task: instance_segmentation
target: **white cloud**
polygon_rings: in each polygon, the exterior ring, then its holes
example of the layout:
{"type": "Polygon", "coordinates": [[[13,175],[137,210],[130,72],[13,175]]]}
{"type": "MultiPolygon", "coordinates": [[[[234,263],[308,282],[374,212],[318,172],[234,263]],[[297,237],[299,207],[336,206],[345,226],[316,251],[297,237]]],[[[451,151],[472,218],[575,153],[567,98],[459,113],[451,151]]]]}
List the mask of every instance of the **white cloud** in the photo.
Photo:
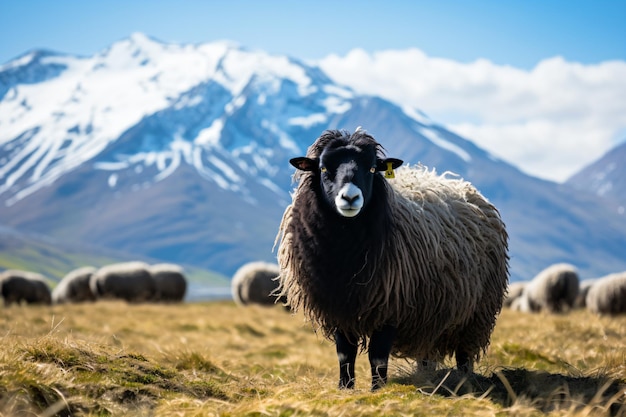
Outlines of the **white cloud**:
{"type": "Polygon", "coordinates": [[[345,56],[331,55],[318,62],[322,69],[339,83],[350,86],[360,93],[380,95],[401,105],[417,107],[430,116],[435,122],[443,124],[500,157],[516,165],[527,173],[556,181],[564,180],[626,138],[626,61],[609,61],[591,65],[568,62],[559,57],[543,60],[531,70],[496,65],[483,59],[468,64],[446,59],[430,57],[417,49],[381,51],[371,54],[357,48],[345,56]]]}

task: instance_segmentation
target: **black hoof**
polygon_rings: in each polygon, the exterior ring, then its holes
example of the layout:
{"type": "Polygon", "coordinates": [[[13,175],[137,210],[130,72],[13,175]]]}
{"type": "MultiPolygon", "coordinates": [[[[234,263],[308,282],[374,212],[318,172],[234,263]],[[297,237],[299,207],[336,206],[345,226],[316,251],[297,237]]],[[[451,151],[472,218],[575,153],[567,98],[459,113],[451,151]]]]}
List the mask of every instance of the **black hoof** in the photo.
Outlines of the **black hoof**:
{"type": "Polygon", "coordinates": [[[376,391],[382,388],[386,385],[387,381],[385,379],[377,378],[376,378],[372,380],[371,392],[372,391],[376,391]]]}
{"type": "Polygon", "coordinates": [[[346,381],[340,380],[338,386],[339,389],[354,389],[355,383],[354,379],[351,379],[346,381]]]}

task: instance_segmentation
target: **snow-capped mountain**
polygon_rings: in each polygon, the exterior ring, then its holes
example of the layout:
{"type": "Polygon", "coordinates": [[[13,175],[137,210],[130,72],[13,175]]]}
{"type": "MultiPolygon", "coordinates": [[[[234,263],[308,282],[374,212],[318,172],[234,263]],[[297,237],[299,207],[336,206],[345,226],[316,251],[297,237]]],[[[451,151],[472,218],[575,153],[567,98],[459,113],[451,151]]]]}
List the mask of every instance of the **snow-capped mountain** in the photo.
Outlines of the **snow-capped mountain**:
{"type": "Polygon", "coordinates": [[[48,235],[74,242],[83,242],[175,262],[197,265],[229,275],[246,260],[273,259],[272,246],[284,207],[290,202],[292,168],[287,164],[290,157],[302,155],[324,129],[364,127],[386,147],[388,155],[438,168],[439,172],[452,171],[475,183],[500,209],[510,233],[512,279],[527,279],[550,263],[565,261],[578,265],[584,275],[596,275],[626,269],[626,225],[622,216],[608,211],[588,195],[568,192],[569,188],[532,178],[432,121],[415,109],[401,107],[377,97],[361,96],[346,87],[333,83],[321,70],[285,56],[274,56],[223,42],[198,45],[164,44],[137,33],[93,57],[77,57],[36,50],[0,66],[0,222],[16,229],[48,235]]]}
{"type": "Polygon", "coordinates": [[[285,125],[296,131],[340,108],[348,92],[334,86],[317,71],[292,62],[287,58],[247,52],[226,43],[217,43],[194,46],[164,45],[138,33],[93,57],[79,58],[35,51],[0,68],[2,74],[0,92],[0,141],[4,149],[1,174],[4,179],[0,193],[10,194],[7,203],[11,204],[50,184],[87,161],[98,160],[94,168],[112,172],[109,182],[112,187],[116,182],[115,171],[133,166],[153,166],[158,170],[157,181],[169,176],[183,160],[192,165],[204,176],[226,188],[238,189],[243,183],[228,165],[242,165],[251,173],[273,171],[267,159],[275,157],[274,152],[297,152],[300,147],[278,127],[285,125]],[[257,132],[242,129],[230,119],[245,117],[251,99],[263,104],[268,95],[279,95],[284,99],[273,104],[278,107],[262,106],[265,114],[254,115],[262,124],[257,132]],[[138,130],[147,130],[139,141],[134,138],[138,130]],[[306,97],[312,102],[300,104],[299,97],[306,97]],[[259,138],[265,150],[255,149],[259,138]]]}
{"type": "Polygon", "coordinates": [[[615,210],[619,213],[624,214],[626,210],[626,142],[623,143],[610,150],[598,160],[590,164],[567,180],[566,184],[580,190],[590,192],[611,202],[615,205],[615,210]]]}

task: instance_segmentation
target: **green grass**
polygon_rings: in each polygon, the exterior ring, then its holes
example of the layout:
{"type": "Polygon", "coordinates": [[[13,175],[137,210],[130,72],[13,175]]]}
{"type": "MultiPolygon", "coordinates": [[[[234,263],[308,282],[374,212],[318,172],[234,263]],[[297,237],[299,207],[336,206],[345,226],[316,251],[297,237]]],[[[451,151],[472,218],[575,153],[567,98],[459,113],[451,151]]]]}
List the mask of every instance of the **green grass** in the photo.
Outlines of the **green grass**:
{"type": "Polygon", "coordinates": [[[366,355],[358,356],[356,390],[338,390],[336,357],[333,344],[316,335],[300,314],[292,315],[280,308],[240,307],[230,302],[194,303],[175,305],[131,305],[121,302],[100,302],[87,304],[54,306],[13,306],[0,311],[0,415],[171,416],[416,416],[626,416],[626,326],[626,317],[600,318],[581,310],[559,316],[524,314],[505,310],[498,320],[488,352],[468,379],[458,375],[449,359],[440,370],[415,372],[413,362],[395,359],[391,361],[389,385],[376,392],[369,392],[369,368],[366,355]]]}

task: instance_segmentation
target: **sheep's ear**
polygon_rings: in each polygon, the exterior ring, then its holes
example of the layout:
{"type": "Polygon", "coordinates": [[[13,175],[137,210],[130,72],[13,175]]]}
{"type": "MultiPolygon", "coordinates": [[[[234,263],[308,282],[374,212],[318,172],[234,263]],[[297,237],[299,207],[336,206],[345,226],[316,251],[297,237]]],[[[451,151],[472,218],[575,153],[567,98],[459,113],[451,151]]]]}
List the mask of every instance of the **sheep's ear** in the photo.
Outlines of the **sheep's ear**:
{"type": "Polygon", "coordinates": [[[399,167],[405,162],[401,160],[396,158],[387,158],[385,159],[378,159],[377,162],[377,170],[380,171],[386,171],[395,169],[399,167]]]}
{"type": "Polygon", "coordinates": [[[377,159],[377,171],[384,171],[384,177],[390,179],[395,177],[394,169],[402,165],[403,161],[399,159],[393,158],[388,158],[384,159],[377,159]]]}
{"type": "Polygon", "coordinates": [[[318,160],[305,157],[296,157],[289,160],[291,165],[298,169],[305,171],[312,171],[318,169],[319,164],[318,160]]]}

